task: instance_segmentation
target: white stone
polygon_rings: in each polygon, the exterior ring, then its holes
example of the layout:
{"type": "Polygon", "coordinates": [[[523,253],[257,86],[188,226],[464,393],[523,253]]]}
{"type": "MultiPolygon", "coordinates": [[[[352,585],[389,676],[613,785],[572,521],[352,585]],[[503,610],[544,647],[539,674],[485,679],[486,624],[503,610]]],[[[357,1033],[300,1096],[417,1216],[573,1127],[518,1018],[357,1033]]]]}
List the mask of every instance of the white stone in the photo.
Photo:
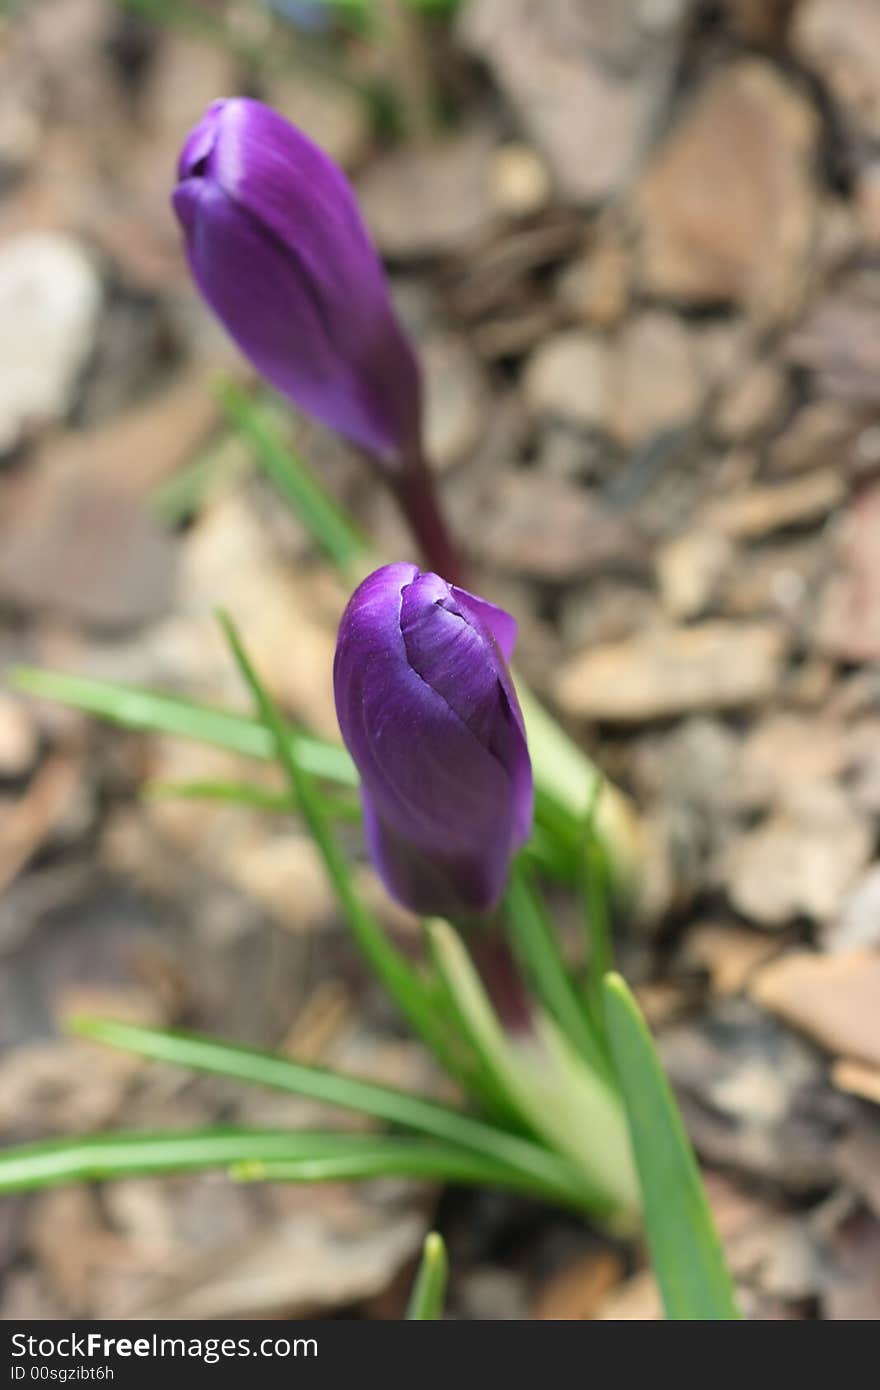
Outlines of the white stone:
{"type": "Polygon", "coordinates": [[[510,142],[498,148],[493,154],[489,171],[491,194],[494,206],[501,215],[514,218],[530,216],[541,210],[549,200],[551,189],[550,177],[546,166],[535,151],[522,142],[510,142]]]}
{"type": "Polygon", "coordinates": [[[27,426],[62,418],[72,406],[78,378],[92,352],[102,294],[99,276],[89,256],[74,239],[57,233],[39,232],[17,236],[0,245],[0,360],[4,365],[0,378],[0,453],[14,446],[27,426]]]}
{"type": "Polygon", "coordinates": [[[525,368],[524,391],[529,409],[535,414],[555,418],[582,428],[599,427],[602,423],[605,398],[606,358],[604,345],[590,333],[575,329],[556,335],[536,349],[525,368]]]}

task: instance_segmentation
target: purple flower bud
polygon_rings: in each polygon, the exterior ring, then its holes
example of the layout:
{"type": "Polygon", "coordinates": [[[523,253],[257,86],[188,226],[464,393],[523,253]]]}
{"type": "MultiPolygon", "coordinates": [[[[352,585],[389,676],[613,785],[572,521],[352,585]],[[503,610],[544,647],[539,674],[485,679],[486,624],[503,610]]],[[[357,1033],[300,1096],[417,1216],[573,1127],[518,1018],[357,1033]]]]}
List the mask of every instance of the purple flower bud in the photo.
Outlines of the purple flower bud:
{"type": "Polygon", "coordinates": [[[350,184],[334,163],[310,140],[276,112],[254,99],[236,98],[214,102],[186,140],[180,156],[173,205],[184,232],[191,270],[202,294],[259,373],[300,408],[391,467],[419,451],[420,381],[414,353],[394,314],[383,269],[362,220],[350,184]]]}
{"type": "Polygon", "coordinates": [[[356,589],[340,624],[334,667],[335,701],[343,738],[360,772],[367,841],[372,859],[391,894],[414,911],[458,918],[487,913],[497,904],[505,884],[510,859],[530,833],[533,808],[532,774],[521,712],[507,664],[516,638],[516,622],[506,612],[412,564],[398,563],[379,568],[356,589]]]}

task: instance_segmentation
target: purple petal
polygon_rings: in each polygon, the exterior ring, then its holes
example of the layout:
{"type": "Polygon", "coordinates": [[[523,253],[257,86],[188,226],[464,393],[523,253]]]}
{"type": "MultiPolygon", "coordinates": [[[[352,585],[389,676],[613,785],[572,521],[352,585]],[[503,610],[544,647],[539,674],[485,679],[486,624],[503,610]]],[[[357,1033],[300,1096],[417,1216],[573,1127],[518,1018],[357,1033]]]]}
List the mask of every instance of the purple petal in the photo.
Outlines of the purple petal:
{"type": "Polygon", "coordinates": [[[305,411],[392,466],[418,449],[421,388],[414,354],[393,313],[383,270],[363,223],[349,181],[313,142],[261,102],[237,98],[215,102],[183,145],[173,205],[184,230],[192,273],[204,296],[261,375],[305,411]]]}
{"type": "Polygon", "coordinates": [[[333,675],[341,731],[361,774],[368,847],[389,891],[414,910],[459,916],[490,911],[503,890],[510,857],[523,842],[531,826],[532,790],[529,758],[510,677],[493,635],[464,610],[456,592],[435,574],[421,574],[413,565],[397,564],[375,571],[352,596],[340,627],[333,675]]]}
{"type": "Polygon", "coordinates": [[[463,610],[492,634],[498,644],[505,661],[509,662],[512,658],[517,636],[517,623],[515,618],[505,610],[457,586],[453,586],[452,591],[463,610]]]}
{"type": "Polygon", "coordinates": [[[207,107],[205,115],[196,127],[189,133],[179,156],[177,170],[179,181],[205,173],[206,164],[216,141],[221,112],[226,104],[223,100],[217,100],[207,107]]]}

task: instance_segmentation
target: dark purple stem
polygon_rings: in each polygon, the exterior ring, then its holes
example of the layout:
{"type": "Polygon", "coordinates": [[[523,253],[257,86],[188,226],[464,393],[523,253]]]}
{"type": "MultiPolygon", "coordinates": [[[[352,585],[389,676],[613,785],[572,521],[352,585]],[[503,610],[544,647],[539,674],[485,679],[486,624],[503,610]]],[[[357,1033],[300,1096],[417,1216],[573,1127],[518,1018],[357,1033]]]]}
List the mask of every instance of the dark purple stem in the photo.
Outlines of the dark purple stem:
{"type": "Polygon", "coordinates": [[[419,455],[410,461],[399,475],[389,479],[392,491],[430,569],[451,584],[463,585],[464,569],[459,553],[452,539],[440,509],[433,477],[423,457],[419,455]]]}
{"type": "Polygon", "coordinates": [[[526,1034],[532,1032],[533,1005],[519,968],[506,940],[497,927],[492,927],[487,934],[474,931],[469,935],[468,944],[473,962],[495,1011],[506,1032],[510,1034],[526,1034]]]}

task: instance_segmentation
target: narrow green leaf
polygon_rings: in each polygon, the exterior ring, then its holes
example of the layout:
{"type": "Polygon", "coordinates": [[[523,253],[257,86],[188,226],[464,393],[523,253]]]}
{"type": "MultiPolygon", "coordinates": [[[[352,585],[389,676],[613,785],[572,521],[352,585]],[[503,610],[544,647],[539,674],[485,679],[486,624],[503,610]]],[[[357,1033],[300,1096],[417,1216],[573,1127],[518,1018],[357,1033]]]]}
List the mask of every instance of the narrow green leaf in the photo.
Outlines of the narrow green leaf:
{"type": "MultiPolygon", "coordinates": [[[[535,779],[536,809],[544,825],[553,826],[557,839],[562,835],[569,842],[583,843],[584,818],[589,812],[596,780],[601,775],[584,752],[535,697],[524,682],[517,678],[517,690],[525,721],[535,779]]],[[[611,886],[615,903],[630,904],[636,893],[641,852],[639,822],[634,808],[625,794],[612,785],[606,785],[596,809],[594,824],[595,835],[606,851],[611,875],[611,886]]]]}
{"type": "MultiPolygon", "coordinates": [[[[183,737],[265,761],[275,758],[275,737],[255,718],[173,695],[78,675],[19,666],[10,674],[10,686],[34,696],[54,700],[132,730],[183,737]]],[[[345,748],[286,726],[283,737],[294,748],[301,767],[313,777],[349,788],[357,788],[359,777],[345,748]]]]}
{"type": "Polygon", "coordinates": [[[148,506],[155,517],[167,527],[179,526],[191,520],[215,497],[230,490],[252,471],[252,462],[243,452],[235,431],[226,428],[212,438],[196,457],[155,488],[148,496],[148,506]]]}
{"type": "Polygon", "coordinates": [[[318,543],[327,557],[344,572],[362,571],[368,548],[366,539],[340,506],[319,481],[307,463],[288,446],[276,424],[271,410],[264,403],[256,402],[237,386],[227,381],[218,390],[218,396],[228,419],[240,430],[253,447],[255,458],[280,495],[318,543]]]}
{"type": "Polygon", "coordinates": [[[143,798],[151,800],[197,800],[216,801],[282,813],[295,809],[289,793],[279,792],[253,784],[216,781],[168,782],[154,781],[145,784],[142,790],[143,798]]]}
{"type": "Polygon", "coordinates": [[[286,1131],[261,1131],[231,1128],[140,1134],[115,1133],[48,1141],[0,1151],[0,1192],[11,1192],[74,1182],[129,1176],[222,1168],[238,1163],[303,1158],[320,1150],[322,1136],[286,1131]]]}
{"type": "Polygon", "coordinates": [[[573,880],[575,872],[569,854],[547,830],[538,817],[537,805],[531,837],[521,851],[523,857],[536,871],[552,880],[569,883],[573,880]]]}
{"type": "Polygon", "coordinates": [[[539,782],[535,789],[535,822],[542,826],[558,848],[557,852],[574,861],[580,853],[583,837],[582,826],[577,816],[569,810],[539,782]]]}
{"type": "Polygon", "coordinates": [[[600,1215],[631,1214],[638,1204],[637,1180],[629,1150],[629,1140],[620,1098],[604,1077],[587,1065],[551,1018],[536,1007],[527,1029],[508,1032],[502,1028],[461,936],[446,922],[434,919],[426,924],[434,958],[458,1008],[460,1025],[515,1112],[548,1148],[571,1163],[578,1173],[584,1202],[600,1215]]]}
{"type": "MultiPolygon", "coordinates": [[[[276,750],[276,735],[250,715],[232,712],[168,694],[72,674],[21,667],[12,672],[11,685],[37,697],[56,700],[129,729],[189,738],[262,760],[272,760],[276,750]]],[[[356,771],[346,749],[282,725],[284,742],[304,773],[352,791],[359,785],[356,771]]],[[[448,1015],[434,1017],[436,1010],[423,1001],[421,1020],[431,1033],[433,1050],[444,1056],[444,1063],[482,1103],[490,1114],[497,1111],[497,1099],[476,1069],[468,1068],[448,1022],[448,1015]]],[[[330,800],[311,788],[325,819],[355,819],[357,812],[353,805],[330,800]]],[[[372,933],[383,951],[393,951],[383,934],[372,933]]]]}
{"type": "Polygon", "coordinates": [[[591,798],[584,821],[575,879],[580,891],[586,950],[585,1007],[603,1046],[607,1048],[603,983],[606,975],[614,969],[614,959],[611,923],[612,880],[606,850],[596,832],[597,815],[602,796],[607,784],[601,777],[595,776],[591,798]]]}
{"type": "Polygon", "coordinates": [[[459,1146],[515,1169],[532,1188],[574,1207],[585,1208],[579,1176],[567,1161],[518,1136],[510,1134],[463,1113],[401,1091],[260,1051],[187,1033],[147,1028],[106,1019],[82,1018],[71,1023],[74,1033],[156,1060],[301,1095],[361,1113],[459,1146]]]}
{"type": "Polygon", "coordinates": [[[515,952],[529,980],[547,1011],[554,1018],[573,1045],[598,1073],[611,1080],[608,1060],[594,1034],[563,959],[556,935],[548,919],[537,889],[524,865],[517,860],[512,865],[504,903],[506,920],[515,952]]]}
{"type": "MultiPolygon", "coordinates": [[[[493,1123],[518,1133],[528,1132],[520,1112],[499,1080],[491,1060],[483,1050],[480,1040],[468,1026],[463,1016],[459,1001],[454,995],[447,977],[442,972],[434,970],[430,976],[428,982],[435,1009],[444,1018],[444,1026],[462,1041],[475,1058],[480,1088],[480,1104],[484,1117],[493,1123]]],[[[427,938],[428,946],[432,949],[429,930],[427,938]]]]}
{"type": "Polygon", "coordinates": [[[448,922],[438,919],[426,922],[426,937],[436,968],[438,995],[443,1000],[455,1032],[466,1040],[477,1059],[491,1103],[491,1117],[508,1128],[531,1135],[536,1133],[510,1079],[496,1043],[503,1035],[457,932],[448,922]]]}
{"type": "Polygon", "coordinates": [[[445,1246],[441,1236],[434,1231],[426,1236],[420,1265],[410,1298],[407,1313],[407,1320],[437,1320],[442,1318],[448,1271],[448,1264],[445,1246]]]}
{"type": "Polygon", "coordinates": [[[287,776],[293,798],[313,838],[350,929],[371,969],[387,990],[409,1024],[426,1043],[453,1077],[457,1077],[478,1100],[485,1093],[479,1070],[435,1008],[429,989],[403,955],[393,946],[381,926],[356,891],[347,860],[337,840],[311,778],[297,759],[295,744],[291,742],[276,705],[260,681],[246,653],[237,630],[227,615],[219,618],[240,671],[253,696],[265,727],[273,734],[279,760],[287,776]]]}
{"type": "MultiPolygon", "coordinates": [[[[260,720],[243,714],[175,695],[86,676],[19,666],[10,673],[9,686],[36,697],[56,701],[130,730],[181,737],[265,761],[275,757],[275,740],[260,720]]],[[[285,725],[285,735],[295,749],[302,769],[322,782],[350,790],[358,789],[358,775],[348,752],[340,745],[285,725]]],[[[560,855],[555,827],[551,834],[544,834],[529,848],[539,866],[554,877],[570,881],[574,872],[568,851],[560,855]]],[[[359,814],[352,802],[326,802],[326,809],[333,819],[356,820],[359,814]]],[[[537,815],[553,817],[553,803],[546,798],[537,801],[537,815]]]]}
{"type": "MultiPolygon", "coordinates": [[[[251,807],[281,814],[289,814],[297,809],[289,793],[276,791],[250,783],[214,781],[168,782],[156,780],[145,784],[141,794],[145,799],[160,800],[205,800],[251,807]]],[[[322,795],[321,800],[325,813],[330,820],[357,824],[363,819],[359,798],[342,795],[322,795]]]]}
{"type": "Polygon", "coordinates": [[[285,1158],[266,1158],[234,1164],[230,1174],[235,1180],[247,1182],[262,1181],[300,1182],[359,1180],[384,1176],[400,1176],[524,1191],[529,1181],[512,1168],[456,1146],[423,1139],[397,1136],[357,1135],[323,1136],[334,1139],[322,1148],[285,1158]]]}
{"type": "Polygon", "coordinates": [[[612,972],[604,978],[604,997],[611,1048],[625,1102],[643,1197],[646,1232],[653,1267],[661,1290],[667,1318],[677,1320],[727,1320],[739,1318],[731,1280],[693,1150],[682,1123],[677,1104],[636,1001],[620,976],[612,972]]]}

